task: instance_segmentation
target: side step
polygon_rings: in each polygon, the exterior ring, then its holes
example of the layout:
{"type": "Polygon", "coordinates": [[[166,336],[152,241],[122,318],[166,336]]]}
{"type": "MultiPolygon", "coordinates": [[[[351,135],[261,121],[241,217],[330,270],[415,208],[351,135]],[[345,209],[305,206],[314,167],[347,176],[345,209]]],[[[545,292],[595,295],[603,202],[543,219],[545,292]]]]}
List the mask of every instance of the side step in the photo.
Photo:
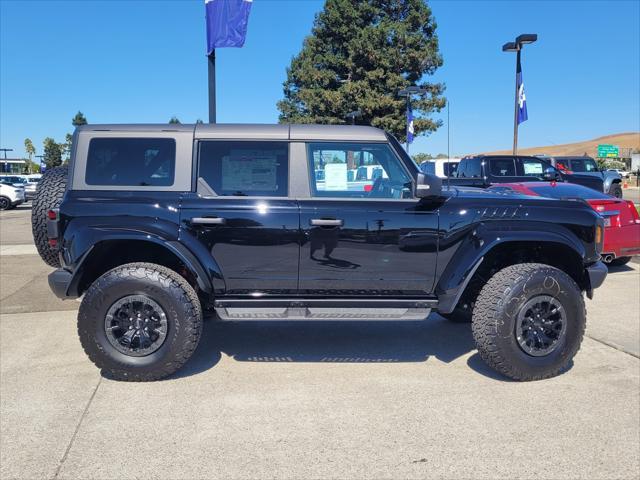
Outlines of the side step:
{"type": "Polygon", "coordinates": [[[412,299],[392,300],[378,298],[365,300],[357,299],[334,300],[320,299],[253,299],[249,300],[241,299],[225,299],[215,301],[214,305],[216,312],[221,320],[228,321],[275,321],[279,320],[292,321],[304,320],[309,321],[338,320],[351,321],[359,320],[364,321],[385,321],[396,320],[411,321],[424,320],[437,303],[435,300],[412,299]]]}

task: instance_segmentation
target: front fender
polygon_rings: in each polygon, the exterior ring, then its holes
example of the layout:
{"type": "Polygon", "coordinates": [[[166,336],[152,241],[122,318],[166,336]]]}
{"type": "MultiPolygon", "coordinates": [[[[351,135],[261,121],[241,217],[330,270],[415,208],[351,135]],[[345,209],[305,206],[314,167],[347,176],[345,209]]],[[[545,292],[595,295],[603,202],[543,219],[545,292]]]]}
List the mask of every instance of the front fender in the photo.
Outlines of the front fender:
{"type": "Polygon", "coordinates": [[[443,313],[452,313],[466,287],[485,257],[493,249],[506,243],[527,242],[559,244],[569,248],[584,260],[587,254],[583,243],[570,231],[557,224],[537,222],[532,222],[528,224],[524,222],[500,222],[496,225],[479,223],[471,228],[464,234],[462,242],[457,242],[453,239],[442,238],[438,262],[442,270],[435,291],[438,298],[438,310],[443,313]]]}

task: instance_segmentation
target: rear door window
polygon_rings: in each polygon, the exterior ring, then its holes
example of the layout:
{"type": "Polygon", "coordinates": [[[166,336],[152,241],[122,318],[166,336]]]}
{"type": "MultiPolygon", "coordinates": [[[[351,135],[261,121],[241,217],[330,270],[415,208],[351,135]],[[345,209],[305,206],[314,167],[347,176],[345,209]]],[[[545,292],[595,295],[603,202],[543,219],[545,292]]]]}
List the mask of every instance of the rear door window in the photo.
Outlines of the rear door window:
{"type": "Polygon", "coordinates": [[[490,171],[493,176],[504,177],[506,176],[511,177],[516,176],[515,162],[513,158],[489,158],[490,171]]]}
{"type": "MultiPolygon", "coordinates": [[[[199,151],[199,175],[211,188],[217,195],[226,196],[269,196],[286,197],[288,193],[288,142],[232,141],[201,141],[199,151]]],[[[316,172],[316,176],[320,176],[324,172],[316,172]]]]}
{"type": "Polygon", "coordinates": [[[164,138],[94,138],[90,141],[85,176],[86,185],[107,186],[137,186],[148,187],[173,185],[175,174],[176,146],[174,139],[164,138]]]}

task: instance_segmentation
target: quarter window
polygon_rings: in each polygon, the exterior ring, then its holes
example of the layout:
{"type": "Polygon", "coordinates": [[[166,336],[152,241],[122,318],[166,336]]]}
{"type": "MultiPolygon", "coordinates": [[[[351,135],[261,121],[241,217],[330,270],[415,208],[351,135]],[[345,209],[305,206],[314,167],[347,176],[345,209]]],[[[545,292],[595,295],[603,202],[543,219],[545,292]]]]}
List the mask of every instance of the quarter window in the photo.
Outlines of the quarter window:
{"type": "Polygon", "coordinates": [[[199,175],[212,189],[217,195],[226,196],[275,196],[286,197],[288,193],[288,142],[214,141],[204,141],[200,143],[199,160],[199,175]]]}
{"type": "Polygon", "coordinates": [[[149,187],[174,185],[176,146],[174,139],[162,138],[95,138],[90,141],[84,182],[88,185],[129,186],[138,186],[149,187]]]}
{"type": "Polygon", "coordinates": [[[317,197],[383,198],[394,198],[398,199],[411,197],[411,179],[398,158],[386,144],[340,143],[330,143],[312,143],[308,145],[308,156],[311,173],[310,177],[312,196],[317,197]]]}

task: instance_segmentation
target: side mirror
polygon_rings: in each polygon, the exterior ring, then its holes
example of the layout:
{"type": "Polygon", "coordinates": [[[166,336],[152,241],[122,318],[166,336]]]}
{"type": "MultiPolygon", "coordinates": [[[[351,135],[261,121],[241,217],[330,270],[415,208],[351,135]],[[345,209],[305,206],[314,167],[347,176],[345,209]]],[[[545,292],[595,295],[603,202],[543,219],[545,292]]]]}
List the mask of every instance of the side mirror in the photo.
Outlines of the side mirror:
{"type": "Polygon", "coordinates": [[[562,176],[560,172],[552,167],[549,167],[544,170],[543,176],[544,180],[549,181],[555,181],[562,180],[562,176]]]}
{"type": "Polygon", "coordinates": [[[442,195],[442,179],[435,175],[430,174],[418,173],[415,189],[415,197],[420,198],[437,197],[442,195]]]}

